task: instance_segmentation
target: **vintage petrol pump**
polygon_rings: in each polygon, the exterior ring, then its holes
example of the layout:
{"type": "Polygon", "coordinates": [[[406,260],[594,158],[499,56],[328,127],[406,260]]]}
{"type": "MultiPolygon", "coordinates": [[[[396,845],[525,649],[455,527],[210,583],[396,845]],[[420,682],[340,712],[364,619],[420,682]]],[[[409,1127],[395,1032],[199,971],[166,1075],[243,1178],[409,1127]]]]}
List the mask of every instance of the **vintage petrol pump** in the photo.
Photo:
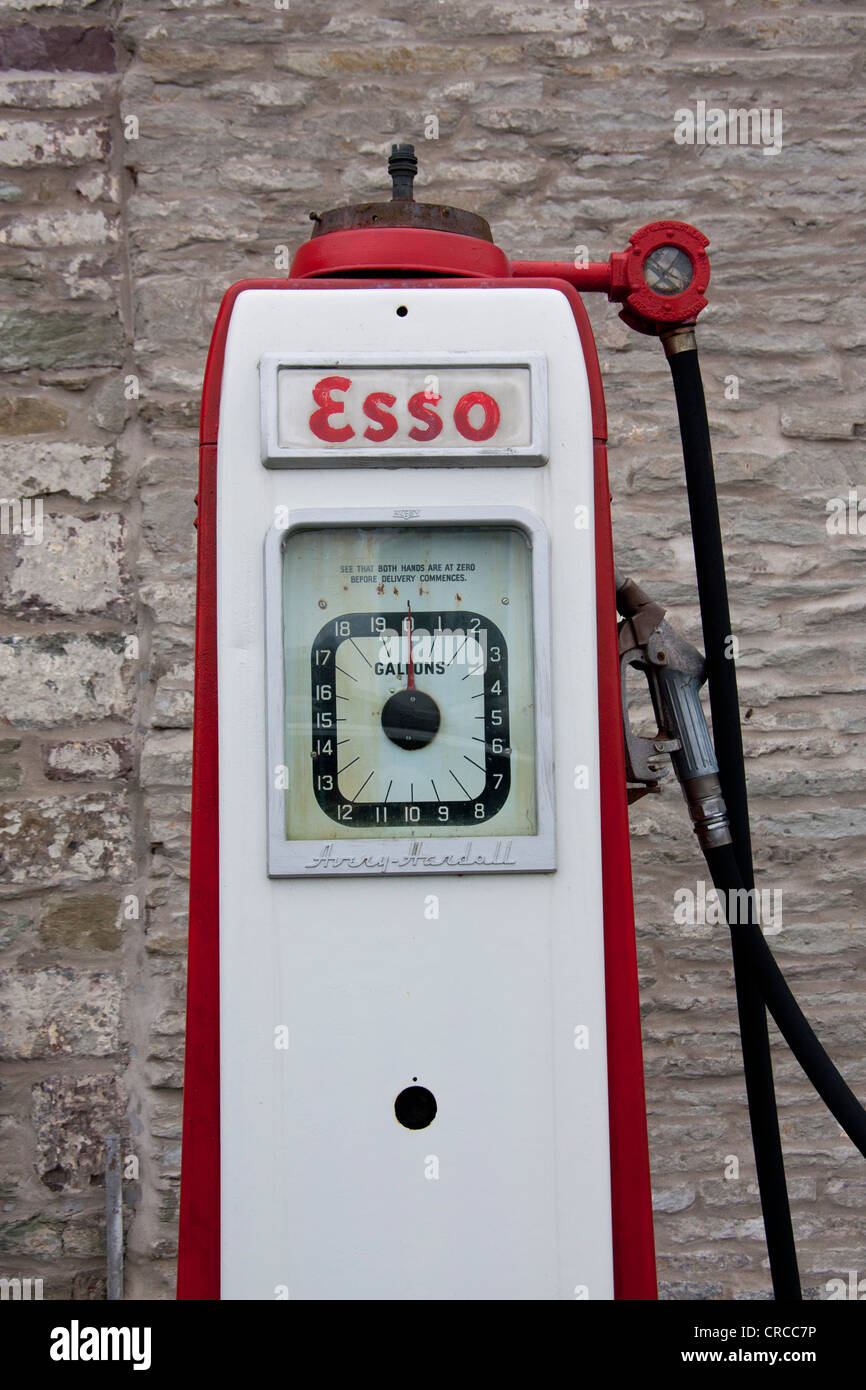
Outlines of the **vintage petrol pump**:
{"type": "MultiPolygon", "coordinates": [[[[648,225],[604,265],[509,262],[479,215],[413,200],[413,147],[393,147],[393,200],[322,213],[284,280],[244,280],[224,296],[208,357],[201,418],[195,728],[186,1081],[178,1293],[183,1298],[477,1299],[656,1297],[621,720],[620,659],[651,665],[661,731],[693,717],[693,736],[660,738],[654,751],[673,753],[703,847],[722,855],[731,841],[697,693],[702,663],[671,661],[658,638],[662,613],[634,586],[614,582],[602,388],[595,346],[578,289],[607,291],[632,327],[665,335],[670,355],[703,306],[709,271],[704,236],[678,221],[648,225]],[[615,588],[626,620],[617,639],[615,588]]],[[[628,780],[651,783],[657,765],[629,738],[628,780]]]]}

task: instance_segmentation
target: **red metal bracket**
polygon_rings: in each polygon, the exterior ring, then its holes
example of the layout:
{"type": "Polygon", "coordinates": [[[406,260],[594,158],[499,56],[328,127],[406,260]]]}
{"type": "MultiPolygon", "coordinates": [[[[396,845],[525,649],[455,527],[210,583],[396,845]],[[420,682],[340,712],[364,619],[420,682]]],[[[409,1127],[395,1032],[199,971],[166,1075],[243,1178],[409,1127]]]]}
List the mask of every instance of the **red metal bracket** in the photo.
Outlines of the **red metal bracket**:
{"type": "Polygon", "coordinates": [[[710,277],[710,263],[705,248],[710,242],[700,231],[686,223],[673,220],[662,220],[644,226],[631,236],[626,251],[612,253],[608,261],[582,265],[570,262],[513,261],[509,263],[510,275],[517,277],[538,277],[563,279],[582,292],[605,291],[610,301],[624,304],[619,316],[630,326],[640,332],[655,335],[668,328],[694,321],[707,302],[704,296],[710,277]],[[688,285],[678,293],[662,293],[649,285],[644,268],[650,254],[662,247],[671,247],[684,253],[691,263],[692,277],[688,285]]]}
{"type": "Polygon", "coordinates": [[[389,278],[440,275],[465,278],[555,279],[566,282],[581,292],[605,292],[610,300],[623,305],[619,316],[635,330],[655,336],[668,328],[693,322],[707,302],[704,296],[710,277],[708,238],[691,225],[671,219],[648,224],[631,235],[626,251],[612,253],[607,262],[582,264],[573,262],[508,261],[502,249],[482,238],[410,226],[344,228],[319,235],[300,246],[293,259],[290,276],[298,282],[328,277],[379,273],[389,278]],[[691,265],[691,278],[679,292],[659,288],[663,273],[648,275],[645,265],[653,253],[666,246],[685,255],[691,265]]]}

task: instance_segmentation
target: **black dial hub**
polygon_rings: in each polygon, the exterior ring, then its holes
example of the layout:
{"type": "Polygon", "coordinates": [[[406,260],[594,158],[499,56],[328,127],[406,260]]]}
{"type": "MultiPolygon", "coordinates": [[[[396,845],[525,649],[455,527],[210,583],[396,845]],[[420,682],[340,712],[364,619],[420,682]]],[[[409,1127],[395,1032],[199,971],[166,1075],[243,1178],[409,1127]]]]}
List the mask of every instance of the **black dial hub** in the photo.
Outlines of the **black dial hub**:
{"type": "Polygon", "coordinates": [[[441,716],[437,703],[431,696],[418,689],[402,689],[390,696],[383,708],[381,718],[383,731],[394,744],[406,750],[415,750],[428,746],[440,728],[441,716]]]}

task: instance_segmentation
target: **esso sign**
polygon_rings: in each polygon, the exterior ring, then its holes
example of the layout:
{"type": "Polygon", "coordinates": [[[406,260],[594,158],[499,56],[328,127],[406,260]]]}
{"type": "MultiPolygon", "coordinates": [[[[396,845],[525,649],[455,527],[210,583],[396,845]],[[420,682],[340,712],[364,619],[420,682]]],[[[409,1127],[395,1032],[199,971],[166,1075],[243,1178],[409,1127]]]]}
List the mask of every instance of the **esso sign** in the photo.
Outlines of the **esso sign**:
{"type": "MultiPolygon", "coordinates": [[[[357,431],[346,418],[346,396],[356,386],[351,377],[337,375],[322,377],[313,387],[312,394],[318,408],[309,416],[309,428],[316,438],[326,443],[342,443],[354,438],[357,431]]],[[[454,428],[463,438],[475,442],[488,441],[496,435],[501,421],[501,411],[497,400],[488,392],[476,389],[464,392],[451,411],[454,428]]],[[[398,397],[389,390],[373,390],[364,395],[360,410],[369,422],[363,430],[363,437],[377,444],[391,440],[398,432],[398,418],[393,412],[398,397]]],[[[442,433],[444,421],[437,409],[442,403],[442,395],[434,389],[413,392],[405,403],[406,412],[416,423],[406,430],[408,438],[425,443],[431,442],[442,433]]]]}
{"type": "Polygon", "coordinates": [[[417,365],[340,363],[310,366],[277,364],[275,372],[276,434],[272,454],[318,451],[352,454],[447,454],[520,453],[536,448],[532,422],[542,416],[542,388],[529,362],[444,364],[428,361],[417,365]]]}

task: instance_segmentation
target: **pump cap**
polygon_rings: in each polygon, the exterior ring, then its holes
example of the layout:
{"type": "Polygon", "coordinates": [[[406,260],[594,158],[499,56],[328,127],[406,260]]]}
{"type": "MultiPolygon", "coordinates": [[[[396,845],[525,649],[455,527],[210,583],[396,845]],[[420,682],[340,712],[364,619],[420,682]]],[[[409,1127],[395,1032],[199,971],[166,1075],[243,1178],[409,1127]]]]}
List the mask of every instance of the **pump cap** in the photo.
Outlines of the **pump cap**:
{"type": "Polygon", "coordinates": [[[337,231],[390,227],[407,227],[448,232],[494,242],[489,223],[477,214],[442,204],[415,202],[412,186],[419,167],[413,144],[392,144],[387,168],[392,182],[392,198],[390,202],[366,203],[346,206],[311,215],[314,224],[312,239],[337,231]]]}

